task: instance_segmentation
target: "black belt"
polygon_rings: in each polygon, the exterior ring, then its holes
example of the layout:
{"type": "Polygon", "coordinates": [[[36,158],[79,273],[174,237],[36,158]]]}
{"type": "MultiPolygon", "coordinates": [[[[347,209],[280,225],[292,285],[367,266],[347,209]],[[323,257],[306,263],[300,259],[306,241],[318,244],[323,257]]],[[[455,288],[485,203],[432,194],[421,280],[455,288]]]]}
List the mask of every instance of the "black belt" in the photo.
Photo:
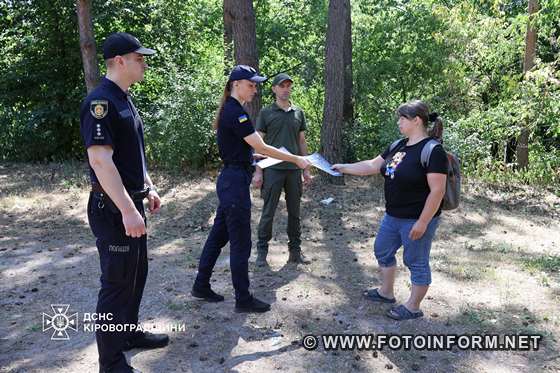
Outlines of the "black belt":
{"type": "MultiPolygon", "coordinates": [[[[147,197],[150,191],[149,187],[145,187],[144,189],[135,191],[131,191],[127,190],[127,192],[133,201],[140,201],[147,197]]],[[[92,182],[91,187],[91,191],[94,193],[100,193],[104,194],[108,196],[107,194],[102,187],[100,183],[92,182]]]]}
{"type": "Polygon", "coordinates": [[[251,163],[245,162],[236,162],[224,161],[224,168],[242,169],[245,170],[252,172],[254,171],[254,167],[251,163]]]}

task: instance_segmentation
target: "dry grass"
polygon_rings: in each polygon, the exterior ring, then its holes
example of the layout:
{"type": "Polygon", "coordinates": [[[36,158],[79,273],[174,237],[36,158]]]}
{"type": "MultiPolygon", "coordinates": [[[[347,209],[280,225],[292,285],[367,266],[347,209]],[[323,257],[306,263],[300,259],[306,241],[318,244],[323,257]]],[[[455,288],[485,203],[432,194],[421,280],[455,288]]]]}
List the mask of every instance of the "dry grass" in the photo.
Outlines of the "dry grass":
{"type": "MultiPolygon", "coordinates": [[[[297,372],[395,371],[446,372],[509,372],[558,371],[560,364],[558,353],[560,288],[559,267],[560,227],[558,223],[560,200],[552,194],[531,189],[499,190],[471,181],[467,182],[464,202],[459,210],[446,214],[432,249],[433,285],[423,305],[426,318],[411,322],[395,322],[383,316],[387,307],[361,299],[361,290],[378,284],[372,249],[374,235],[383,212],[383,196],[378,179],[349,178],[345,187],[315,184],[305,192],[303,204],[303,249],[313,264],[299,267],[284,265],[287,258],[285,204],[279,205],[270,255],[271,269],[251,269],[252,291],[274,304],[271,312],[261,315],[234,314],[227,247],[217,263],[213,287],[227,297],[223,304],[200,303],[189,295],[200,251],[209,231],[217,202],[214,190],[215,172],[192,178],[155,173],[165,206],[161,214],[150,219],[150,272],[141,310],[142,321],[186,323],[186,332],[172,334],[172,344],[164,350],[128,353],[134,366],[148,372],[284,371],[297,372]],[[348,352],[306,351],[299,345],[303,335],[331,333],[459,334],[476,333],[537,333],[545,336],[540,351],[521,352],[439,351],[352,351],[348,352]],[[317,201],[332,196],[336,201],[326,208],[317,201]]],[[[97,253],[86,219],[87,180],[82,164],[53,164],[49,165],[0,165],[0,281],[1,339],[0,371],[21,372],[95,372],[97,355],[93,334],[85,332],[73,333],[69,342],[49,341],[50,334],[41,332],[41,312],[48,312],[52,303],[69,303],[73,312],[94,312],[100,274],[97,253]]],[[[409,292],[409,272],[400,265],[396,285],[397,299],[404,302],[409,292]]],[[[257,193],[253,193],[253,238],[262,205],[257,193]]]]}

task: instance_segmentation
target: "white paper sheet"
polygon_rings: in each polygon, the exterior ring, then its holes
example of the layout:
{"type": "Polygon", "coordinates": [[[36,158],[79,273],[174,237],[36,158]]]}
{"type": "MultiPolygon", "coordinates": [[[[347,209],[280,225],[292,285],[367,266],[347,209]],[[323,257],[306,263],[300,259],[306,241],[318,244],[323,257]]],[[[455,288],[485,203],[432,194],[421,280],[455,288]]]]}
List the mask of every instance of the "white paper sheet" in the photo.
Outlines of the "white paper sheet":
{"type": "Polygon", "coordinates": [[[339,172],[332,169],[331,168],[332,165],[324,158],[318,153],[312,153],[314,154],[304,157],[307,159],[311,162],[313,166],[317,168],[334,176],[342,176],[342,173],[339,172]]]}
{"type": "MultiPolygon", "coordinates": [[[[325,172],[329,173],[330,175],[337,176],[341,176],[343,175],[339,172],[331,169],[331,164],[324,158],[318,153],[313,153],[313,154],[303,157],[310,161],[313,166],[320,169],[325,172]]],[[[262,169],[278,164],[284,161],[269,157],[256,163],[256,165],[262,169]]],[[[291,154],[284,146],[278,149],[285,153],[291,154]]]]}
{"type": "MultiPolygon", "coordinates": [[[[256,165],[262,169],[275,165],[284,161],[270,157],[268,157],[256,163],[256,165]]],[[[292,154],[284,147],[277,149],[285,153],[292,154]]]]}

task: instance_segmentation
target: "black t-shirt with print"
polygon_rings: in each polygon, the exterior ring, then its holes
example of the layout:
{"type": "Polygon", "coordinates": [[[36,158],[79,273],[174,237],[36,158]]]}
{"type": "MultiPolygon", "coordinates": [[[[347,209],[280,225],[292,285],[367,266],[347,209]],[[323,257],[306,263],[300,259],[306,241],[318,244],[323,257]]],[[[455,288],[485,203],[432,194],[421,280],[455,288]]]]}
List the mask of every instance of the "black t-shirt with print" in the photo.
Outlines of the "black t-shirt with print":
{"type": "MultiPolygon", "coordinates": [[[[421,153],[424,146],[431,138],[427,138],[411,146],[406,146],[406,139],[402,140],[392,152],[387,148],[381,155],[386,161],[380,171],[385,180],[384,187],[387,214],[396,218],[419,219],[430,191],[426,173],[436,173],[447,174],[448,161],[447,156],[442,146],[438,145],[432,150],[427,169],[421,163],[421,153]]],[[[441,205],[438,210],[434,216],[441,215],[441,205]]]]}

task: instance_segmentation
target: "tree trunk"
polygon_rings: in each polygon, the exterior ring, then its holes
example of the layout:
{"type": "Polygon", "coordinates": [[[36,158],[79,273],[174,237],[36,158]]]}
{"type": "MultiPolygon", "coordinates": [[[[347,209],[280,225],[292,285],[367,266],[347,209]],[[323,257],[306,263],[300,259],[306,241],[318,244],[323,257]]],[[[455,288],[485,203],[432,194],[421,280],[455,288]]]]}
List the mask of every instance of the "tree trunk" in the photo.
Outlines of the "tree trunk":
{"type": "Polygon", "coordinates": [[[96,46],[93,32],[93,28],[91,14],[91,0],[77,0],[76,5],[80,39],[80,46],[84,72],[85,81],[88,94],[99,82],[99,70],[96,53],[96,46]]]}
{"type": "Polygon", "coordinates": [[[224,34],[224,63],[225,75],[227,75],[234,64],[233,47],[233,27],[232,23],[233,23],[230,12],[225,10],[230,8],[231,6],[228,4],[232,2],[231,0],[224,0],[223,5],[224,13],[223,11],[224,34]]]}
{"type": "MultiPolygon", "coordinates": [[[[343,156],[344,152],[342,139],[343,131],[343,122],[345,83],[344,46],[345,38],[347,14],[350,10],[349,0],[329,0],[328,21],[326,40],[325,81],[325,98],[323,116],[323,123],[321,131],[321,152],[326,159],[332,163],[338,163],[343,161],[343,156]]],[[[344,179],[340,177],[330,177],[330,175],[325,174],[326,181],[336,184],[344,184],[344,179]]]]}
{"type": "MultiPolygon", "coordinates": [[[[536,52],[536,45],[537,31],[535,25],[534,15],[539,9],[538,0],[529,0],[528,5],[528,14],[529,16],[526,35],[526,44],[523,67],[523,70],[525,74],[533,68],[536,52]]],[[[529,129],[529,123],[525,123],[524,127],[523,127],[517,143],[517,164],[520,169],[526,169],[528,166],[528,151],[529,129]]]]}
{"type": "Polygon", "coordinates": [[[350,3],[348,1],[348,11],[346,12],[345,23],[345,29],[343,47],[344,75],[344,87],[343,110],[343,132],[344,130],[343,145],[345,147],[344,154],[344,162],[355,161],[355,152],[349,139],[353,131],[353,118],[354,114],[353,99],[353,85],[352,62],[352,32],[351,9],[350,3]]]}
{"type": "MultiPolygon", "coordinates": [[[[236,64],[243,64],[251,66],[258,70],[258,55],[256,39],[256,32],[255,15],[252,0],[224,0],[224,19],[228,18],[231,19],[231,26],[233,39],[235,60],[236,64]]],[[[261,91],[259,87],[258,93],[252,101],[245,106],[252,122],[255,123],[261,107],[261,91]]]]}
{"type": "Polygon", "coordinates": [[[350,2],[347,0],[347,6],[348,8],[345,15],[345,28],[343,46],[344,79],[344,89],[343,112],[343,119],[346,124],[351,124],[353,120],[353,99],[352,92],[353,88],[352,71],[352,33],[351,10],[350,2]]]}
{"type": "Polygon", "coordinates": [[[505,144],[504,155],[504,162],[506,165],[511,164],[515,162],[515,155],[517,147],[517,140],[515,137],[511,137],[513,138],[508,139],[505,144]]]}

